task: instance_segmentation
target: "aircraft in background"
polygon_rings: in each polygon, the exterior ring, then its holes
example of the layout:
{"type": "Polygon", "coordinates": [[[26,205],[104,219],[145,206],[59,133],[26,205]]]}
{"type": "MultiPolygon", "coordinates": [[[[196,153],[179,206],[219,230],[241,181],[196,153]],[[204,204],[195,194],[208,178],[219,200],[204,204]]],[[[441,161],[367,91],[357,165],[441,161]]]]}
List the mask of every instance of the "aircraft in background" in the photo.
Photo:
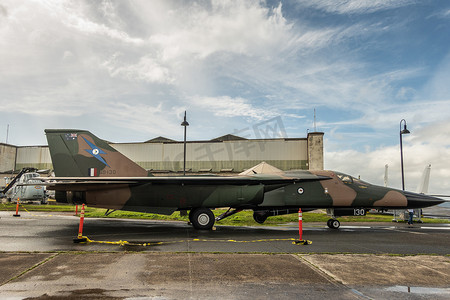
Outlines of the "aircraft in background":
{"type": "Polygon", "coordinates": [[[443,199],[370,184],[343,173],[331,171],[309,171],[303,170],[284,172],[278,169],[267,174],[260,174],[254,169],[236,176],[175,176],[155,177],[138,165],[110,146],[107,142],[84,130],[62,129],[45,129],[56,178],[49,178],[45,184],[49,190],[55,190],[55,197],[58,202],[65,202],[115,210],[122,210],[171,215],[175,211],[190,210],[189,219],[195,229],[211,229],[216,221],[246,209],[253,209],[255,222],[262,223],[270,216],[297,212],[299,208],[305,211],[321,208],[327,208],[332,217],[328,222],[329,228],[338,228],[340,224],[336,217],[348,215],[365,215],[367,209],[399,209],[427,207],[443,203],[443,199]],[[215,219],[211,208],[230,207],[229,211],[215,219]]]}
{"type": "MultiPolygon", "coordinates": [[[[421,180],[420,180],[417,188],[416,191],[417,194],[427,194],[428,192],[431,168],[431,164],[428,164],[425,168],[422,174],[421,180]]],[[[393,220],[394,222],[398,222],[397,218],[399,217],[404,220],[405,220],[409,217],[406,211],[404,210],[393,210],[393,220]]],[[[414,216],[416,217],[416,221],[421,222],[422,214],[422,210],[421,208],[417,208],[415,209],[414,210],[414,216]]],[[[385,167],[385,171],[384,180],[385,186],[388,186],[388,164],[386,164],[385,167]]],[[[444,197],[446,196],[441,196],[444,197]]]]}
{"type": "Polygon", "coordinates": [[[20,202],[33,201],[38,201],[42,204],[47,204],[47,196],[46,192],[44,188],[41,184],[41,180],[36,180],[36,178],[40,177],[40,174],[36,172],[37,170],[33,168],[23,168],[19,174],[12,179],[8,178],[6,181],[7,185],[1,192],[8,202],[17,202],[20,198],[20,202]]]}

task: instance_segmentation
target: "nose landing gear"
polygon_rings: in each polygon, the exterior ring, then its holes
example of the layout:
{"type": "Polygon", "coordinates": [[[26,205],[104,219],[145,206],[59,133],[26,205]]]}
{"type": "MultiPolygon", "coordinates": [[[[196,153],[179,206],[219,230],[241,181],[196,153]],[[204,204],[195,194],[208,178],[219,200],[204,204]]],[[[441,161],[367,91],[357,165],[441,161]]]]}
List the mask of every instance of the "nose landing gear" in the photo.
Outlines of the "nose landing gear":
{"type": "Polygon", "coordinates": [[[329,219],[327,222],[327,226],[332,229],[338,229],[340,226],[340,222],[336,219],[329,219]]]}

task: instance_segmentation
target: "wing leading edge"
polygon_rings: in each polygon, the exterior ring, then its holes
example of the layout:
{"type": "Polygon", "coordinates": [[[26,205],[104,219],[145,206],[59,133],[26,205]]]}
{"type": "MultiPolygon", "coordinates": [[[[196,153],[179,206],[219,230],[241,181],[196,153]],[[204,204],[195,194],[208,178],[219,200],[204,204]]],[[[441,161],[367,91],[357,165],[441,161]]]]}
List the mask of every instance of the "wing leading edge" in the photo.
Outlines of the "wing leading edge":
{"type": "Polygon", "coordinates": [[[222,186],[226,185],[233,186],[250,186],[254,185],[275,186],[283,186],[294,183],[327,180],[331,177],[310,174],[312,173],[305,173],[305,175],[293,177],[259,175],[251,176],[234,176],[230,177],[220,176],[215,177],[211,176],[171,177],[63,177],[39,178],[48,189],[53,190],[83,190],[83,186],[86,190],[90,190],[94,187],[105,189],[109,185],[130,185],[137,186],[147,184],[153,185],[200,186],[222,186]]]}

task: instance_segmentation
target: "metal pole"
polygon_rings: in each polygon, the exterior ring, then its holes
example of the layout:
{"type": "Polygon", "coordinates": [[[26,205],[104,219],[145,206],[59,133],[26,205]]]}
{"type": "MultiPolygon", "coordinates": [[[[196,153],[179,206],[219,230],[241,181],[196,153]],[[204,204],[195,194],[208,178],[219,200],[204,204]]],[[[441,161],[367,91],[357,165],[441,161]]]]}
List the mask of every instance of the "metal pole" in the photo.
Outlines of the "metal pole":
{"type": "MultiPolygon", "coordinates": [[[[183,176],[185,176],[186,170],[186,132],[187,126],[184,126],[184,157],[183,172],[183,176]]],[[[186,120],[186,115],[185,118],[186,120]]]]}
{"type": "Polygon", "coordinates": [[[186,110],[184,116],[184,120],[181,124],[184,128],[184,150],[183,171],[183,176],[185,176],[186,168],[186,130],[187,128],[185,127],[189,126],[189,124],[186,119],[186,110]]]}
{"type": "Polygon", "coordinates": [[[403,158],[402,141],[402,134],[400,130],[400,144],[401,160],[401,167],[402,183],[402,188],[403,192],[405,190],[404,183],[404,173],[403,158]]]}
{"type": "Polygon", "coordinates": [[[401,161],[401,166],[402,184],[402,190],[405,190],[404,181],[404,173],[403,156],[402,139],[402,135],[405,134],[409,134],[410,132],[407,128],[406,120],[404,119],[403,118],[400,122],[400,143],[401,161]],[[402,126],[401,128],[403,121],[404,123],[404,128],[402,131],[402,126]]]}

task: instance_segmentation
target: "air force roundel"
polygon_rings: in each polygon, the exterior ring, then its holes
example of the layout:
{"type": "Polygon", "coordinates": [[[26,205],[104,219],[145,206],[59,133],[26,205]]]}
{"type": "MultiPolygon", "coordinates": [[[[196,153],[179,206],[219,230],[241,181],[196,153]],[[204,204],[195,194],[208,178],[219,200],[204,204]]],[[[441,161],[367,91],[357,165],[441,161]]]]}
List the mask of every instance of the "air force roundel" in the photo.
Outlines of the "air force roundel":
{"type": "Polygon", "coordinates": [[[92,143],[85,138],[83,136],[83,138],[85,141],[90,147],[90,149],[85,149],[85,151],[92,155],[94,157],[98,160],[104,164],[109,167],[109,166],[104,159],[100,154],[105,154],[107,153],[100,149],[96,146],[96,145],[92,143]]]}

